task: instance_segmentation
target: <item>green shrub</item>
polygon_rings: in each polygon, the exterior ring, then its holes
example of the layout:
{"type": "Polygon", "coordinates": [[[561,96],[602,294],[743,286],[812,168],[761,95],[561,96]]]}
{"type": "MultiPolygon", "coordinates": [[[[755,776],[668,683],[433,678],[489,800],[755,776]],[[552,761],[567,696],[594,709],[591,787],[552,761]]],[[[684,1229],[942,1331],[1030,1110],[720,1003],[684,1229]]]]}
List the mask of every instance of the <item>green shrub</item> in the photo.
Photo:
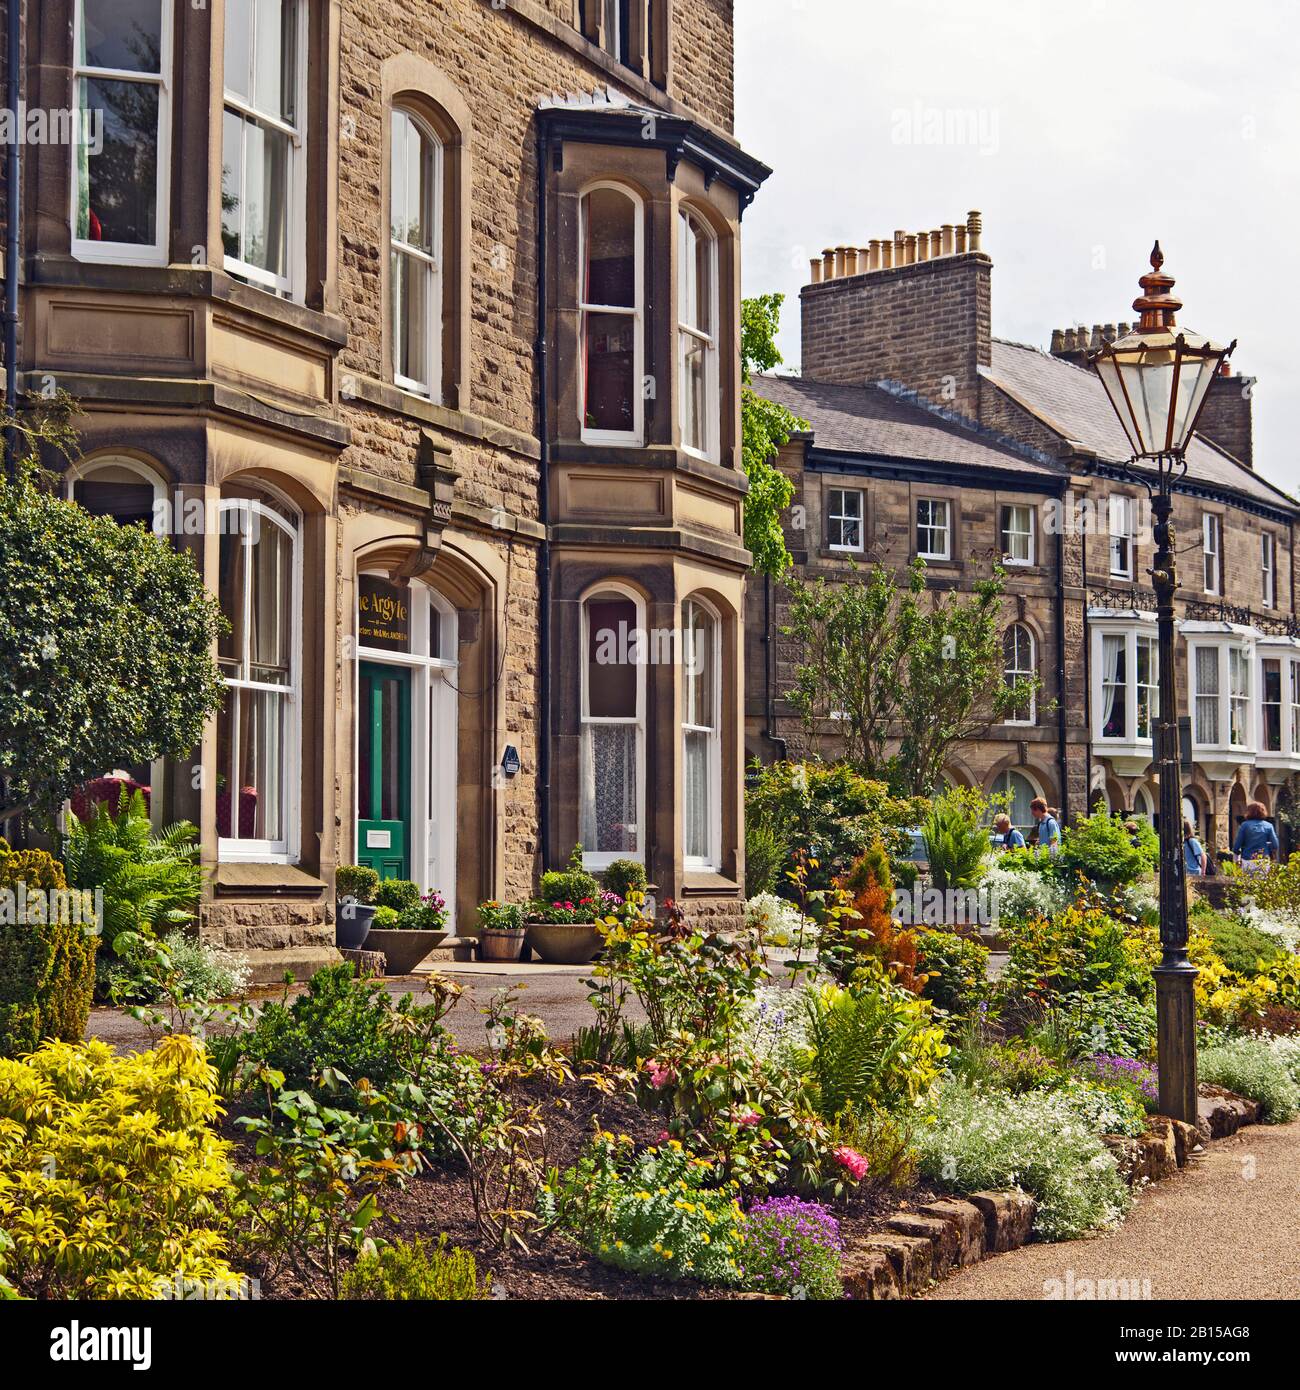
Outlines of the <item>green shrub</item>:
{"type": "Polygon", "coordinates": [[[582,866],[582,845],[577,843],[572,851],[566,869],[562,871],[552,870],[542,874],[537,897],[538,902],[548,904],[569,902],[577,904],[586,899],[599,900],[600,886],[594,876],[584,870],[582,866]]]}
{"type": "MultiPolygon", "coordinates": [[[[246,957],[200,940],[182,931],[174,931],[162,940],[168,965],[176,974],[181,996],[186,1000],[200,1003],[233,998],[244,993],[252,976],[246,957]]],[[[163,997],[158,970],[139,971],[128,959],[100,957],[98,980],[103,995],[118,1000],[153,1003],[163,997]]]]}
{"type": "Polygon", "coordinates": [[[1198,914],[1200,924],[1208,934],[1215,951],[1226,966],[1235,973],[1248,976],[1257,973],[1262,963],[1266,964],[1283,956],[1284,951],[1277,939],[1259,930],[1240,918],[1213,912],[1198,914]]]}
{"type": "Polygon", "coordinates": [[[1100,811],[1090,816],[1081,816],[1062,833],[1062,847],[1057,858],[1059,872],[1069,875],[1079,872],[1100,885],[1111,888],[1123,887],[1156,868],[1159,852],[1158,837],[1148,822],[1140,818],[1133,822],[1137,829],[1136,841],[1130,836],[1125,819],[1100,811]]]}
{"type": "Polygon", "coordinates": [[[340,865],[335,872],[335,891],[338,898],[351,897],[360,904],[371,905],[376,903],[375,895],[379,886],[379,874],[372,866],[340,865]]]}
{"type": "Polygon", "coordinates": [[[545,1225],[565,1230],[604,1262],[636,1273],[734,1286],[740,1283],[745,1221],[735,1183],[715,1186],[711,1164],[697,1160],[676,1141],[634,1153],[631,1138],[598,1134],[579,1163],[554,1178],[539,1192],[538,1213],[545,1225]]]}
{"type": "Polygon", "coordinates": [[[220,1114],[213,1071],[200,1046],[185,1034],[173,1034],[151,1051],[118,1055],[105,1042],[48,1043],[22,1062],[0,1059],[0,1228],[9,1238],[0,1242],[0,1275],[29,1296],[41,1298],[150,1299],[175,1288],[175,1280],[216,1280],[233,1292],[240,1281],[226,1261],[227,1201],[232,1180],[227,1147],[212,1130],[220,1114]]]}
{"type": "Polygon", "coordinates": [[[372,921],[372,930],[394,930],[398,929],[400,914],[396,908],[389,906],[381,906],[376,908],[372,921]]]}
{"type": "Polygon", "coordinates": [[[934,801],[921,824],[931,879],[935,887],[941,889],[974,887],[984,874],[984,859],[989,855],[989,834],[964,798],[946,794],[934,801]]]}
{"type": "Polygon", "coordinates": [[[1019,1186],[1039,1203],[1033,1230],[1046,1240],[1078,1239],[1092,1231],[1117,1225],[1133,1201],[1114,1159],[1091,1128],[1091,1117],[1082,1112],[1078,1100],[1065,1090],[1027,1092],[1021,1095],[953,1083],[940,1090],[932,1124],[918,1128],[916,1141],[920,1173],[932,1181],[958,1193],[1019,1186]]]}
{"type": "Polygon", "coordinates": [[[159,936],[194,920],[202,886],[197,829],[188,822],[174,822],[155,836],[142,793],[123,788],[116,815],[101,801],[84,821],[70,811],[62,855],[71,887],[103,891],[103,937],[109,949],[123,931],[159,936]]]}
{"type": "Polygon", "coordinates": [[[989,949],[975,938],[941,930],[925,930],[917,933],[921,968],[928,976],[922,992],[936,1007],[958,1020],[967,1018],[990,998],[991,988],[988,978],[989,949]]]}
{"type": "Polygon", "coordinates": [[[603,888],[623,899],[627,898],[630,892],[646,892],[648,880],[644,865],[639,861],[628,859],[613,860],[605,869],[602,875],[603,888]]]}
{"type": "Polygon", "coordinates": [[[783,835],[775,828],[759,821],[749,821],[746,825],[745,877],[746,897],[751,898],[774,892],[778,885],[789,854],[789,847],[783,835]]]}
{"type": "Polygon", "coordinates": [[[478,924],[481,930],[494,929],[509,930],[521,928],[524,923],[524,910],[521,905],[502,903],[496,900],[488,900],[478,905],[478,924]]]}
{"type": "Polygon", "coordinates": [[[0,1056],[19,1056],[32,1051],[46,1038],[76,1043],[83,1038],[93,998],[96,952],[100,939],[93,920],[68,920],[88,914],[62,910],[68,892],[61,864],[41,850],[12,851],[4,844],[0,857],[0,900],[17,907],[20,890],[60,895],[48,905],[54,910],[34,912],[35,903],[27,904],[26,920],[17,920],[14,911],[0,913],[0,1056]],[[34,916],[59,918],[55,921],[33,920],[34,916]]]}
{"type": "Polygon", "coordinates": [[[443,1232],[435,1246],[419,1236],[411,1241],[397,1241],[361,1255],[342,1278],[342,1298],[350,1300],[383,1301],[457,1301],[482,1299],[491,1295],[491,1275],[486,1275],[480,1286],[474,1253],[457,1247],[448,1248],[448,1238],[443,1232]]]}
{"type": "Polygon", "coordinates": [[[1239,1037],[1202,1051],[1198,1058],[1198,1073],[1201,1081],[1221,1086],[1260,1103],[1263,1111],[1262,1118],[1270,1123],[1285,1123],[1300,1112],[1300,1088],[1290,1071],[1287,1058],[1274,1050],[1266,1040],[1255,1037],[1239,1037]]]}
{"type": "Polygon", "coordinates": [[[418,906],[421,900],[421,893],[418,885],[414,881],[395,879],[380,880],[371,900],[376,906],[392,908],[400,913],[406,909],[418,906]]]}

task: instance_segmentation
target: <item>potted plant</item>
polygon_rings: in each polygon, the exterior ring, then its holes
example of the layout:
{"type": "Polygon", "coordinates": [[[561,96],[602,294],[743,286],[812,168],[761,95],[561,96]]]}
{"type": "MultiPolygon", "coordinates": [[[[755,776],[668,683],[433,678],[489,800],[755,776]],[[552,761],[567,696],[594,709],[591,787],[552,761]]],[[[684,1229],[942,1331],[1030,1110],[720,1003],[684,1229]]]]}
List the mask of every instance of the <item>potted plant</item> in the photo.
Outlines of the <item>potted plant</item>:
{"type": "MultiPolygon", "coordinates": [[[[411,973],[424,958],[449,936],[446,927],[448,912],[446,901],[435,889],[421,896],[416,888],[413,902],[404,887],[388,894],[389,901],[377,909],[368,942],[370,948],[384,952],[387,975],[403,975],[411,973]],[[395,898],[406,904],[400,907],[394,905],[395,898]]],[[[380,897],[385,886],[380,884],[380,897]]]]}
{"type": "Polygon", "coordinates": [[[506,904],[490,899],[478,906],[479,932],[479,951],[481,959],[495,961],[519,961],[526,938],[522,907],[512,904],[506,904]]]}
{"type": "Polygon", "coordinates": [[[336,902],[336,945],[343,950],[359,950],[363,948],[371,929],[376,909],[375,897],[379,884],[379,876],[376,870],[368,866],[342,865],[336,869],[335,880],[336,902]]]}
{"type": "Polygon", "coordinates": [[[585,964],[590,962],[600,949],[601,937],[596,923],[610,907],[622,901],[617,895],[602,892],[595,878],[582,868],[582,848],[580,844],[575,846],[565,870],[542,874],[537,897],[527,907],[527,944],[548,964],[585,964]]]}

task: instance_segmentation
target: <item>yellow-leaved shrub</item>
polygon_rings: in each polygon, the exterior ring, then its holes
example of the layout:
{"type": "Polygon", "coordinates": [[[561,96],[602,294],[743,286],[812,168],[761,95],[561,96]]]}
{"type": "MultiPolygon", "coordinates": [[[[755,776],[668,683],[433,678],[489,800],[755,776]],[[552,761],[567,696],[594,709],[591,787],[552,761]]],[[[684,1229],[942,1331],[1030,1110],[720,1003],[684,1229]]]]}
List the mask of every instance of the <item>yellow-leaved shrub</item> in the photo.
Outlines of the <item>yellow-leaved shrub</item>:
{"type": "Polygon", "coordinates": [[[220,1113],[214,1072],[200,1044],[186,1035],[171,1035],[149,1052],[119,1056],[104,1042],[50,1042],[22,1060],[0,1060],[0,1277],[28,1296],[53,1298],[144,1299],[168,1296],[178,1281],[216,1281],[232,1289],[239,1277],[225,1262],[231,1177],[228,1146],[211,1128],[220,1113]]]}

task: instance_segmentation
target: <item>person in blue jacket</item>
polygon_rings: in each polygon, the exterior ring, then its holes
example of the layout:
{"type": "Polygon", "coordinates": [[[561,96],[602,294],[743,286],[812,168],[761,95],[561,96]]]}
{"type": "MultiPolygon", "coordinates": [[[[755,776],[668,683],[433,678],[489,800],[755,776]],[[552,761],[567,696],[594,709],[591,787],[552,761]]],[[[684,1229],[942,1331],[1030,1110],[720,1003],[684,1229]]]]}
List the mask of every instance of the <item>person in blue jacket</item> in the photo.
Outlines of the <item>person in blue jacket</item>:
{"type": "Polygon", "coordinates": [[[1188,819],[1183,821],[1183,848],[1186,873],[1190,876],[1204,876],[1208,862],[1206,852],[1202,844],[1196,836],[1194,828],[1188,819]]]}
{"type": "Polygon", "coordinates": [[[1003,814],[996,817],[994,821],[994,833],[992,840],[995,846],[1002,849],[1025,848],[1026,844],[1024,835],[1012,825],[1009,816],[1003,814]]]}
{"type": "Polygon", "coordinates": [[[1034,798],[1031,802],[1031,811],[1037,823],[1038,839],[1036,851],[1046,849],[1049,855],[1053,857],[1059,853],[1061,845],[1061,833],[1059,821],[1053,814],[1043,798],[1034,798]]]}
{"type": "Polygon", "coordinates": [[[1280,853],[1280,845],[1276,831],[1271,822],[1267,820],[1264,806],[1255,800],[1247,805],[1244,818],[1238,829],[1233,846],[1234,857],[1238,865],[1258,871],[1277,861],[1280,853]]]}

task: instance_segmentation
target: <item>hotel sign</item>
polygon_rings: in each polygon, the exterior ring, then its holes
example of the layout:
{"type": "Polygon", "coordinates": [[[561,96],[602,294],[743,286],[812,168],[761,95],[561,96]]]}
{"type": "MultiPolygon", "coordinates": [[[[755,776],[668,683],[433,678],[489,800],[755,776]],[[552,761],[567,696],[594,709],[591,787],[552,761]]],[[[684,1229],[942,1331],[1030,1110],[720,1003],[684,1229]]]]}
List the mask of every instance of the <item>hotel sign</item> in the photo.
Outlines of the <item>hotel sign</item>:
{"type": "Polygon", "coordinates": [[[410,587],[397,585],[376,576],[362,574],[358,579],[357,639],[359,646],[384,650],[407,652],[410,648],[410,587]]]}

